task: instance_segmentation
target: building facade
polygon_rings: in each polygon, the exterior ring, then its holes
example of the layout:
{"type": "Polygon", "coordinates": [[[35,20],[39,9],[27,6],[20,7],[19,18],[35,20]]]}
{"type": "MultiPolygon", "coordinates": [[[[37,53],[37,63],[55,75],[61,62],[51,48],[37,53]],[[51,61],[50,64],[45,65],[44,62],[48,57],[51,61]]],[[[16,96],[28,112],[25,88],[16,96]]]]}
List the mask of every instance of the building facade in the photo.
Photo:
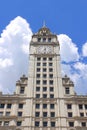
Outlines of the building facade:
{"type": "Polygon", "coordinates": [[[33,35],[30,44],[29,53],[30,51],[29,58],[29,65],[28,76],[27,78],[24,74],[16,83],[16,89],[13,95],[7,95],[0,93],[0,130],[87,130],[87,96],[81,96],[77,95],[74,91],[74,84],[66,74],[63,78],[61,72],[61,67],[60,52],[59,54],[60,49],[60,45],[57,36],[50,31],[46,26],[43,26],[38,32],[33,35]]]}

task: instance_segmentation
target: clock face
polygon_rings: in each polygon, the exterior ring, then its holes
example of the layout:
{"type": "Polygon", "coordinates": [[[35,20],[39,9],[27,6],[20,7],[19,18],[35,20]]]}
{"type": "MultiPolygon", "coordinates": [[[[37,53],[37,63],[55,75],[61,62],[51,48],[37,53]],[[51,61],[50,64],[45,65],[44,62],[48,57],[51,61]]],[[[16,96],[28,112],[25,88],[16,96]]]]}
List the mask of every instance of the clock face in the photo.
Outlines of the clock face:
{"type": "Polygon", "coordinates": [[[52,53],[52,46],[39,46],[38,49],[38,53],[42,53],[47,54],[48,53],[52,53]]]}

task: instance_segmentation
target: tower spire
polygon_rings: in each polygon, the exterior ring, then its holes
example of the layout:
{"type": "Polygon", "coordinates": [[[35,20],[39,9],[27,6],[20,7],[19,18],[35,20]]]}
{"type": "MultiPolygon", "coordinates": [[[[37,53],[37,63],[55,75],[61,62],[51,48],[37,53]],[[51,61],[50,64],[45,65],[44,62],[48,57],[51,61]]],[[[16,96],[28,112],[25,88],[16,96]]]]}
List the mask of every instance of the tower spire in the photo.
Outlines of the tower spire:
{"type": "Polygon", "coordinates": [[[43,23],[43,27],[46,27],[46,24],[44,19],[43,23]]]}

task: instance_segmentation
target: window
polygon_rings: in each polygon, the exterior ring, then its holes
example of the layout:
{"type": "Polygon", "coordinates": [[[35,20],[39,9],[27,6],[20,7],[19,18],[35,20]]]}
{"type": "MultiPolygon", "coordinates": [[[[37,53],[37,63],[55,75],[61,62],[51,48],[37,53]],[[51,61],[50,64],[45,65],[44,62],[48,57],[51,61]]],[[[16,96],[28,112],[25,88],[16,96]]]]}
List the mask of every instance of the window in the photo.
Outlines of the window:
{"type": "Polygon", "coordinates": [[[40,91],[40,87],[36,87],[36,91],[40,91]]]}
{"type": "Polygon", "coordinates": [[[46,72],[47,69],[45,68],[43,68],[43,72],[46,72]]]}
{"type": "Polygon", "coordinates": [[[49,83],[51,85],[53,85],[53,80],[50,80],[49,83]]]}
{"type": "Polygon", "coordinates": [[[54,90],[54,88],[52,87],[50,87],[50,92],[53,92],[54,90]]]}
{"type": "Polygon", "coordinates": [[[82,127],[86,127],[86,122],[82,122],[81,125],[82,123],[82,127]]]}
{"type": "Polygon", "coordinates": [[[43,63],[43,66],[46,66],[46,63],[43,63]]]}
{"type": "Polygon", "coordinates": [[[43,94],[43,98],[47,98],[47,94],[43,94]]]}
{"type": "Polygon", "coordinates": [[[4,108],[5,104],[0,104],[0,108],[4,108]]]}
{"type": "Polygon", "coordinates": [[[2,125],[2,121],[0,121],[0,127],[2,125]]]}
{"type": "Polygon", "coordinates": [[[85,104],[85,109],[87,109],[87,104],[85,104]]]}
{"type": "Polygon", "coordinates": [[[53,74],[49,74],[49,78],[53,78],[53,74]]]}
{"type": "Polygon", "coordinates": [[[49,68],[49,72],[53,72],[53,69],[51,68],[49,68]]]}
{"type": "Polygon", "coordinates": [[[21,126],[22,122],[23,121],[17,121],[17,126],[21,126]]]}
{"type": "Polygon", "coordinates": [[[43,127],[47,127],[47,122],[43,122],[43,127]]]}
{"type": "Polygon", "coordinates": [[[42,41],[41,40],[41,38],[38,38],[38,42],[42,41]]]}
{"type": "Polygon", "coordinates": [[[50,109],[54,109],[54,104],[50,104],[50,109]]]}
{"type": "Polygon", "coordinates": [[[40,68],[37,68],[37,72],[40,72],[40,68]]]}
{"type": "Polygon", "coordinates": [[[39,63],[38,61],[37,66],[40,66],[40,62],[39,63]]]}
{"type": "Polygon", "coordinates": [[[72,112],[68,112],[68,117],[72,117],[72,112]]]}
{"type": "Polygon", "coordinates": [[[22,109],[23,108],[23,104],[19,104],[19,108],[22,109]]]}
{"type": "Polygon", "coordinates": [[[38,127],[39,125],[39,121],[35,121],[35,126],[38,127]]]}
{"type": "Polygon", "coordinates": [[[47,58],[45,57],[43,57],[43,61],[46,61],[47,58]]]}
{"type": "Polygon", "coordinates": [[[65,94],[69,94],[70,92],[70,91],[69,87],[66,87],[65,90],[65,94]]]}
{"type": "Polygon", "coordinates": [[[4,124],[4,126],[9,126],[9,121],[5,121],[4,124]]]}
{"type": "Polygon", "coordinates": [[[40,104],[36,104],[36,109],[39,109],[40,108],[40,104]]]}
{"type": "Polygon", "coordinates": [[[72,109],[72,104],[67,104],[67,109],[72,109]]]}
{"type": "Polygon", "coordinates": [[[40,84],[40,80],[36,80],[36,84],[40,84]]]}
{"type": "Polygon", "coordinates": [[[43,91],[47,91],[47,87],[43,87],[43,91]]]}
{"type": "Polygon", "coordinates": [[[74,127],[74,122],[69,122],[69,126],[72,127],[74,127]]]}
{"type": "Polygon", "coordinates": [[[55,127],[55,122],[51,122],[51,127],[55,127]]]}
{"type": "Polygon", "coordinates": [[[7,104],[7,108],[11,109],[12,104],[7,104]]]}
{"type": "Polygon", "coordinates": [[[83,117],[84,115],[84,113],[80,113],[80,116],[83,117]]]}
{"type": "Polygon", "coordinates": [[[37,57],[37,61],[40,61],[42,59],[39,57],[37,57]]]}
{"type": "Polygon", "coordinates": [[[43,80],[43,84],[46,85],[47,84],[47,80],[43,80]]]}
{"type": "Polygon", "coordinates": [[[51,42],[51,38],[48,38],[48,42],[51,42]]]}
{"type": "Polygon", "coordinates": [[[46,109],[47,108],[47,104],[43,104],[43,108],[46,109]]]}
{"type": "Polygon", "coordinates": [[[43,42],[46,42],[46,38],[43,38],[43,42]]]}
{"type": "Polygon", "coordinates": [[[52,63],[49,63],[49,66],[52,66],[52,63]]]}
{"type": "Polygon", "coordinates": [[[10,116],[10,112],[6,112],[6,116],[10,116]]]}
{"type": "Polygon", "coordinates": [[[49,61],[52,61],[52,57],[51,58],[50,56],[49,61]]]}
{"type": "Polygon", "coordinates": [[[54,98],[54,94],[50,94],[50,98],[54,98]]]}
{"type": "Polygon", "coordinates": [[[36,77],[39,78],[40,78],[40,74],[37,74],[36,77]]]}
{"type": "Polygon", "coordinates": [[[36,112],[35,115],[37,117],[41,116],[40,115],[40,112],[36,112]]]}
{"type": "Polygon", "coordinates": [[[43,74],[43,78],[46,78],[48,76],[45,74],[43,74]]]}
{"type": "Polygon", "coordinates": [[[43,117],[47,117],[47,112],[43,112],[43,117]]]}
{"type": "Polygon", "coordinates": [[[55,112],[52,112],[50,113],[51,117],[55,117],[55,112]]]}
{"type": "Polygon", "coordinates": [[[20,94],[23,94],[24,92],[25,87],[20,87],[20,94]]]}
{"type": "Polygon", "coordinates": [[[40,98],[40,94],[36,94],[36,98],[40,98]]]}
{"type": "Polygon", "coordinates": [[[0,116],[3,116],[3,112],[0,112],[0,116]]]}
{"type": "Polygon", "coordinates": [[[79,109],[83,109],[83,105],[81,104],[79,104],[79,109]]]}
{"type": "Polygon", "coordinates": [[[22,116],[22,112],[18,112],[18,116],[21,117],[22,116]]]}

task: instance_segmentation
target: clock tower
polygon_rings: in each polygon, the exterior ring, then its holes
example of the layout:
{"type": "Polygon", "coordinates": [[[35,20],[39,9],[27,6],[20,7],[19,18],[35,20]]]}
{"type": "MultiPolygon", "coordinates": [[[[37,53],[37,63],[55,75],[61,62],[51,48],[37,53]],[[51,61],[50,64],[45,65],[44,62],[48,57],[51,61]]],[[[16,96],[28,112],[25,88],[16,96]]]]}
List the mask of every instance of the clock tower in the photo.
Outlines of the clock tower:
{"type": "Polygon", "coordinates": [[[58,35],[53,34],[46,26],[43,26],[37,33],[33,34],[30,44],[30,49],[29,62],[29,66],[28,85],[28,89],[27,94],[28,98],[27,103],[27,107],[30,109],[26,111],[29,115],[29,119],[27,122],[29,125],[29,130],[65,130],[66,122],[65,113],[63,107],[64,109],[64,103],[63,96],[64,98],[63,92],[61,71],[60,62],[60,52],[59,54],[60,48],[59,42],[57,36],[58,35]]]}

